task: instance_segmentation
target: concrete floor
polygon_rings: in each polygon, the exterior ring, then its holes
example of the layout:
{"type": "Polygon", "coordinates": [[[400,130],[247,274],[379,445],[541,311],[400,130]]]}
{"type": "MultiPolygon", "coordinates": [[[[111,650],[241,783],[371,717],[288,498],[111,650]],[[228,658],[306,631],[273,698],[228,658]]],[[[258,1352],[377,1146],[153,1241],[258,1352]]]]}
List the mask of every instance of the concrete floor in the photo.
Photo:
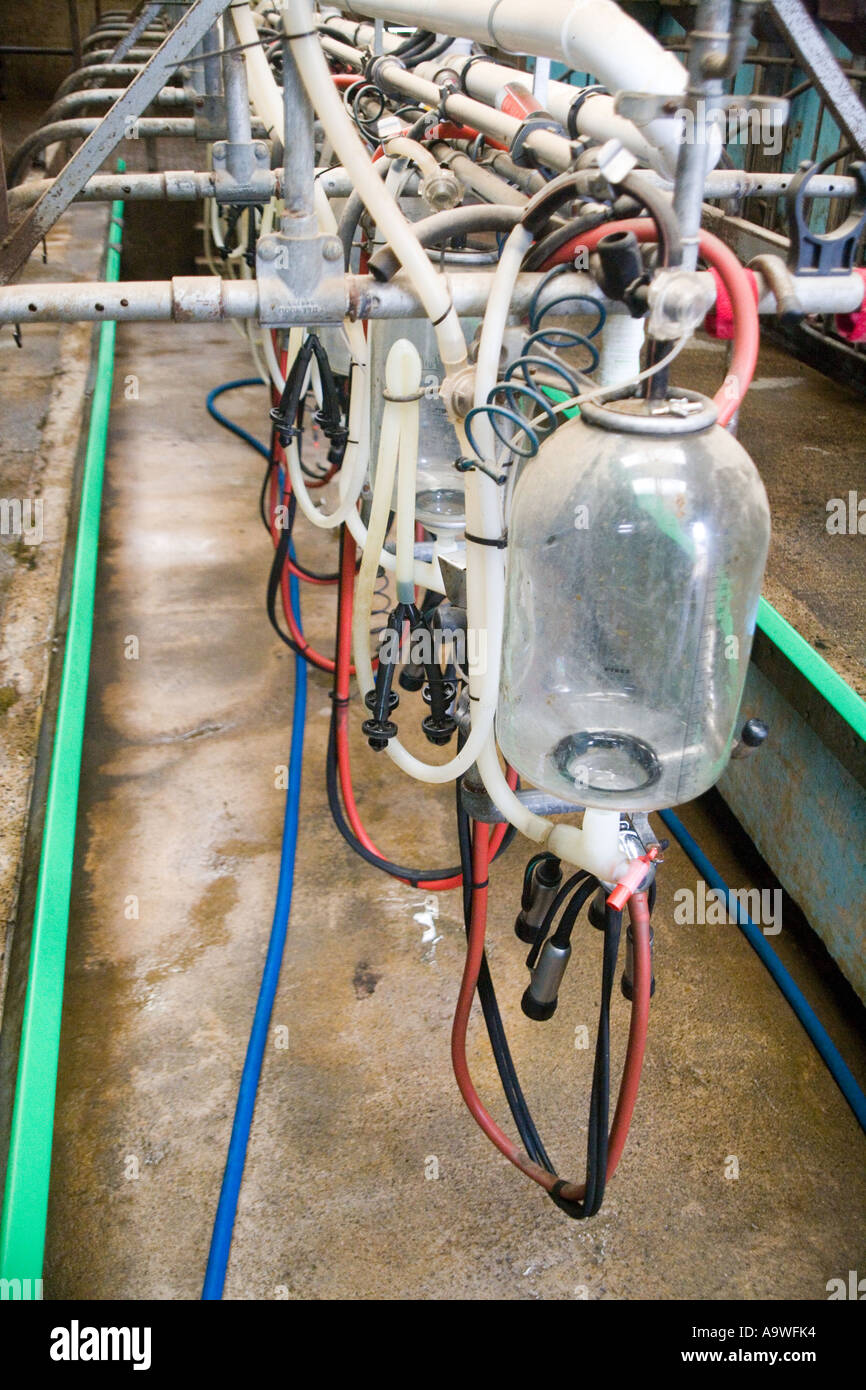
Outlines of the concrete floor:
{"type": "MultiPolygon", "coordinates": [[[[598,1218],[570,1223],[487,1144],[465,1110],[451,1076],[447,1039],[465,949],[456,893],[428,896],[387,879],[349,854],[327,816],[323,767],[329,707],[327,678],[311,673],[299,860],[291,927],[251,1142],[226,1293],[228,1298],[824,1299],[827,1280],[865,1265],[866,1144],[846,1104],[781,996],[735,927],[675,926],[671,895],[696,876],[679,849],[670,849],[659,879],[655,1001],[642,1091],[628,1149],[598,1218]],[[724,1176],[735,1154],[740,1178],[724,1176]]],[[[288,759],[293,661],[269,631],[262,602],[271,550],[256,513],[260,459],[207,418],[203,397],[214,383],[250,373],[246,350],[230,328],[144,326],[120,328],[69,951],[45,1281],[46,1298],[197,1298],[200,1289],[239,1077],[272,912],[282,808],[273,770],[288,759]]],[[[575,1048],[576,1026],[594,1027],[598,1004],[599,936],[583,925],[557,1017],[532,1025],[518,1009],[527,974],[512,928],[528,846],[518,841],[492,873],[490,957],[515,1055],[549,1149],[569,1175],[582,1171],[592,1052],[575,1048]]],[[[362,745],[354,713],[358,800],[380,843],[407,862],[452,863],[455,857],[450,791],[420,791],[362,745]]],[[[862,1016],[796,927],[796,913],[775,941],[863,1082],[866,1078],[862,1016]]],[[[760,883],[760,871],[700,803],[683,813],[732,885],[760,883]]],[[[474,1020],[470,1049],[478,1087],[497,1118],[510,1124],[479,1020],[474,1020]]],[[[306,633],[328,649],[333,597],[304,593],[306,633]]],[[[224,397],[227,410],[263,434],[264,390],[224,397]]],[[[331,567],[333,541],[299,528],[298,547],[311,563],[331,567]]],[[[617,992],[613,1008],[615,1075],[622,1061],[629,1009],[617,992]]]]}

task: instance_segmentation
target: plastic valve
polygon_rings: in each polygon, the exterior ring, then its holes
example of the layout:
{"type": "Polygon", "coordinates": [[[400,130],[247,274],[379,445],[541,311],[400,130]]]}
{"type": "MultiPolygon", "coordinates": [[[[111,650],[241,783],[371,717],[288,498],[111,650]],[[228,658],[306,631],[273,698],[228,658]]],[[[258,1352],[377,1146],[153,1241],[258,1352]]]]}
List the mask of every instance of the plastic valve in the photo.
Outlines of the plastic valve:
{"type": "Polygon", "coordinates": [[[639,891],[646,877],[647,870],[659,856],[659,846],[651,846],[646,854],[633,860],[623,877],[616,885],[606,900],[608,905],[618,911],[623,910],[628,900],[635,892],[639,891]]]}

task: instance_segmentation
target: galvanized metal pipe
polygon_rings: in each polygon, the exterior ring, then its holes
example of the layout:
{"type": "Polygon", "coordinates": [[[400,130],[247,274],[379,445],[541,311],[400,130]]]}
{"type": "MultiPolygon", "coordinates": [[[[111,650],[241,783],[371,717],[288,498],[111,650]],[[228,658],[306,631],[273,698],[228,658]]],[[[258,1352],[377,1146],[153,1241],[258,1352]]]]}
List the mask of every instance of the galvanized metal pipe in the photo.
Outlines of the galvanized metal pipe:
{"type": "MultiPolygon", "coordinates": [[[[55,93],[55,102],[72,91],[90,86],[94,89],[98,89],[100,83],[108,82],[117,85],[128,85],[142,70],[142,64],[121,63],[109,63],[97,68],[90,67],[76,70],[65,78],[55,93]]],[[[176,80],[177,75],[168,75],[167,82],[176,80]]]]}
{"type": "Polygon", "coordinates": [[[283,146],[283,196],[286,216],[290,219],[314,218],[314,201],[313,196],[315,172],[314,112],[289,44],[283,43],[283,91],[284,113],[283,146]]]}
{"type": "Polygon", "coordinates": [[[688,89],[683,105],[690,118],[691,129],[686,126],[682,134],[677,163],[674,193],[674,211],[679,225],[682,248],[682,266],[692,271],[697,265],[705,184],[710,160],[710,142],[716,126],[707,113],[723,90],[720,77],[707,75],[707,68],[714,70],[727,55],[730,42],[730,0],[699,0],[690,37],[688,64],[688,89]]]}
{"type": "MultiPolygon", "coordinates": [[[[224,280],[215,276],[195,276],[124,284],[89,283],[0,286],[0,323],[98,321],[102,320],[141,321],[211,322],[232,318],[258,318],[260,311],[260,281],[224,280]]],[[[341,290],[321,309],[304,300],[284,309],[282,322],[304,326],[318,322],[335,323],[346,317],[393,319],[423,317],[423,306],[409,281],[401,273],[385,284],[369,276],[344,276],[341,290]]],[[[845,275],[804,277],[796,285],[804,313],[850,313],[861,307],[865,287],[859,274],[845,275]]],[[[488,271],[463,271],[447,277],[457,313],[464,316],[484,314],[493,276],[488,271]]],[[[557,278],[540,296],[540,306],[566,295],[603,302],[611,314],[625,312],[619,301],[607,301],[592,276],[574,271],[557,278]]],[[[512,306],[514,314],[524,314],[543,277],[539,272],[518,275],[512,306]]],[[[774,314],[779,310],[770,286],[758,275],[759,313],[774,314]]],[[[700,272],[710,286],[712,282],[707,272],[700,272]]]]}
{"type": "MultiPolygon", "coordinates": [[[[28,166],[36,155],[51,145],[88,137],[98,130],[102,123],[102,117],[79,117],[73,119],[58,121],[39,128],[26,138],[14,153],[9,163],[8,172],[9,183],[14,186],[25,174],[28,166]]],[[[161,137],[196,138],[196,121],[191,117],[136,117],[131,125],[132,135],[127,131],[126,138],[157,138],[161,137]]]]}
{"type": "MultiPolygon", "coordinates": [[[[123,94],[124,88],[99,88],[78,90],[67,94],[52,104],[45,113],[40,122],[40,127],[65,119],[88,107],[109,107],[123,94]]],[[[170,108],[189,107],[193,100],[181,87],[166,87],[151,101],[151,106],[170,108]]]]}

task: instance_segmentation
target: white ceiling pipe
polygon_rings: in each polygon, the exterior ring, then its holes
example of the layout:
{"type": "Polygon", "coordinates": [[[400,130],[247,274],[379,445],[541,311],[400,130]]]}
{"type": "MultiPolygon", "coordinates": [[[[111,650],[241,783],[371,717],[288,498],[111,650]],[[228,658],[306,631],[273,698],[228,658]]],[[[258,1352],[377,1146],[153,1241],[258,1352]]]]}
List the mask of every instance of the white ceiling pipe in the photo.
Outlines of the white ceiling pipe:
{"type": "MultiPolygon", "coordinates": [[[[687,88],[687,69],[637,22],[624,13],[613,0],[546,0],[543,5],[533,5],[524,0],[451,0],[336,0],[336,8],[353,15],[422,27],[433,31],[463,37],[513,53],[550,57],[580,71],[589,72],[611,92],[632,90],[679,97],[687,88]]],[[[645,136],[675,164],[681,125],[676,118],[662,118],[645,127],[645,136]]]]}
{"type": "MultiPolygon", "coordinates": [[[[640,161],[670,180],[675,172],[675,159],[652,145],[632,122],[615,114],[613,97],[595,94],[584,101],[579,110],[576,125],[578,132],[602,143],[610,139],[616,139],[640,161]]],[[[493,105],[498,92],[507,83],[517,81],[530,88],[531,76],[491,61],[472,64],[466,84],[468,94],[493,105]]],[[[545,108],[565,127],[569,110],[577,99],[580,89],[565,82],[548,81],[545,108]]],[[[416,70],[418,75],[432,81],[446,67],[461,75],[470,60],[469,55],[449,53],[434,61],[419,64],[416,70]]],[[[355,50],[373,43],[373,27],[333,17],[328,24],[343,33],[355,50]]],[[[397,35],[385,34],[385,50],[389,51],[401,41],[397,35]]],[[[327,40],[325,46],[337,56],[336,46],[327,40]]]]}
{"type": "MultiPolygon", "coordinates": [[[[615,138],[640,161],[664,176],[672,176],[675,166],[668,161],[663,152],[655,148],[632,122],[614,113],[612,96],[594,95],[587,98],[580,107],[576,124],[578,132],[600,142],[615,138]]],[[[467,94],[491,104],[506,83],[518,82],[529,88],[530,76],[491,61],[472,63],[466,82],[467,94]]],[[[567,83],[552,80],[548,83],[546,110],[565,127],[569,110],[579,95],[579,89],[567,83]]],[[[461,75],[469,60],[466,55],[449,56],[445,60],[418,65],[418,74],[431,80],[445,65],[461,75]]]]}

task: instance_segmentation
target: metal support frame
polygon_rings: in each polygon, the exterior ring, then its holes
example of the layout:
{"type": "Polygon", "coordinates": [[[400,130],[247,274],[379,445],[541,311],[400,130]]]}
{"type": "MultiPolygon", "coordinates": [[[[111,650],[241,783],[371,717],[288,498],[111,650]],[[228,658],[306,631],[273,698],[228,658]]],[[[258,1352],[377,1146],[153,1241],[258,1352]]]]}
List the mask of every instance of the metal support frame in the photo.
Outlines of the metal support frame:
{"type": "Polygon", "coordinates": [[[159,16],[163,8],[163,4],[158,2],[146,4],[141,8],[138,17],[132,25],[125,37],[121,39],[111,56],[111,62],[121,62],[126,55],[145,31],[159,16]]]}
{"type": "MultiPolygon", "coordinates": [[[[42,150],[53,144],[58,144],[99,133],[101,122],[101,117],[79,117],[64,120],[54,121],[37,129],[18,147],[9,163],[8,175],[10,187],[16,185],[24,175],[31,160],[42,150]]],[[[194,117],[151,117],[143,116],[130,120],[121,138],[148,139],[163,137],[196,138],[196,123],[194,117]]]]}
{"type": "Polygon", "coordinates": [[[79,68],[82,63],[82,44],[78,6],[78,0],[67,0],[68,7],[70,38],[73,60],[73,68],[79,68]]]}
{"type": "MultiPolygon", "coordinates": [[[[0,287],[0,323],[97,321],[143,321],[208,322],[231,318],[251,318],[270,328],[340,323],[345,319],[387,319],[424,318],[425,311],[416,290],[402,272],[385,284],[371,276],[332,274],[318,282],[309,298],[300,297],[277,275],[262,274],[253,280],[229,280],[214,276],[175,277],[171,280],[109,283],[46,283],[0,287]]],[[[859,308],[864,296],[863,278],[855,274],[817,277],[799,289],[805,313],[824,312],[847,313],[859,308]]],[[[608,301],[592,276],[584,272],[567,272],[543,288],[538,301],[540,309],[567,296],[604,303],[609,314],[626,314],[625,306],[619,301],[608,301]]],[[[456,311],[465,317],[484,314],[494,275],[488,271],[462,271],[447,278],[456,311]]],[[[523,315],[543,280],[543,273],[522,273],[517,277],[512,312],[523,315]]],[[[774,292],[763,276],[757,273],[759,313],[773,315],[779,311],[774,292]]],[[[698,274],[713,298],[716,288],[708,272],[698,274]]]]}
{"type": "Polygon", "coordinates": [[[809,75],[843,133],[862,157],[866,157],[866,111],[818,27],[801,0],[770,0],[770,8],[774,21],[784,36],[804,71],[809,75]]]}
{"type": "MultiPolygon", "coordinates": [[[[251,120],[246,65],[242,51],[225,51],[222,57],[222,68],[227,138],[214,144],[212,154],[215,173],[215,195],[220,202],[243,203],[257,203],[266,200],[273,185],[270,166],[270,148],[264,140],[254,140],[251,120]]],[[[233,49],[238,40],[237,32],[228,16],[224,22],[224,32],[233,49]]]]}
{"type": "Polygon", "coordinates": [[[16,227],[0,249],[0,284],[7,283],[26,261],[33,250],[124,136],[129,122],[138,118],[166,83],[168,77],[209,30],[228,4],[230,0],[195,0],[123,94],[68,162],[51,186],[16,227]]]}
{"type": "Polygon", "coordinates": [[[727,54],[730,41],[730,0],[699,0],[690,39],[688,62],[689,82],[684,104],[692,119],[691,138],[687,129],[679,147],[674,194],[674,210],[679,224],[683,250],[682,263],[685,269],[694,270],[697,264],[704,188],[709,161],[709,142],[715,123],[707,117],[706,110],[722,92],[722,80],[712,71],[727,54]]]}

